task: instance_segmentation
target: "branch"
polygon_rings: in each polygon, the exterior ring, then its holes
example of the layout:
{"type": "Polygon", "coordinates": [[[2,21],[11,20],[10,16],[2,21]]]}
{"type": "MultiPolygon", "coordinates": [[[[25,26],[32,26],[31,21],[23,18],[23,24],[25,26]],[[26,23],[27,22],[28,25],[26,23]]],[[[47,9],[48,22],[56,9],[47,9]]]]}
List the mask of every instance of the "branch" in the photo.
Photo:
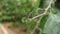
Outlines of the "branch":
{"type": "Polygon", "coordinates": [[[30,19],[30,21],[34,20],[34,19],[44,15],[46,14],[49,8],[50,8],[53,1],[54,0],[51,0],[47,8],[44,9],[44,13],[38,15],[30,19]]]}
{"type": "Polygon", "coordinates": [[[37,21],[37,23],[35,27],[31,33],[32,34],[33,34],[38,27],[43,16],[37,21]]]}
{"type": "Polygon", "coordinates": [[[9,34],[7,30],[4,28],[2,24],[0,24],[0,27],[4,34],[9,34]]]}
{"type": "Polygon", "coordinates": [[[43,16],[44,15],[46,14],[49,8],[50,8],[53,1],[54,0],[51,0],[47,8],[46,8],[44,13],[34,17],[30,20],[32,20],[41,16],[40,20],[38,20],[36,25],[32,32],[30,33],[33,34],[38,27],[43,16]]]}

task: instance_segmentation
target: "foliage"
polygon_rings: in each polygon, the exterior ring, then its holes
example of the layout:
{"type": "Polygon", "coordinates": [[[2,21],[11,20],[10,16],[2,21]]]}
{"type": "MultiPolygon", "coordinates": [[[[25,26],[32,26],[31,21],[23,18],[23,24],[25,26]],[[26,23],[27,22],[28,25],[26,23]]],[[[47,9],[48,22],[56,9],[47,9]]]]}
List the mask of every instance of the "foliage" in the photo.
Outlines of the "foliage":
{"type": "MultiPolygon", "coordinates": [[[[39,34],[60,34],[60,14],[58,13],[60,13],[58,9],[56,8],[54,0],[53,1],[50,8],[48,9],[45,15],[44,14],[42,18],[40,17],[38,17],[35,19],[31,21],[28,19],[32,19],[30,18],[29,17],[29,13],[33,11],[33,17],[37,16],[44,13],[46,11],[43,11],[47,8],[45,7],[48,7],[51,0],[0,0],[0,22],[9,21],[9,22],[12,21],[17,25],[23,24],[27,29],[28,31],[31,30],[31,31],[35,29],[34,28],[36,25],[38,20],[40,20],[39,23],[39,25],[37,29],[39,30],[39,34]],[[41,18],[41,21],[40,19],[41,18]]],[[[37,33],[36,31],[35,33],[37,33]]]]}

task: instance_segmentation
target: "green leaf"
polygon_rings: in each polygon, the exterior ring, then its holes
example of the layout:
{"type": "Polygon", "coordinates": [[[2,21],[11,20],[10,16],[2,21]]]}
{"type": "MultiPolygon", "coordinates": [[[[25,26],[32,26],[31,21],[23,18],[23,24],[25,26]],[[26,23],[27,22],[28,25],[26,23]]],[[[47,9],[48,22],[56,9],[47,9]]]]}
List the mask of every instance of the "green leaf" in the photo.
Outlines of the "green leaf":
{"type": "Polygon", "coordinates": [[[43,7],[46,8],[49,4],[51,0],[43,0],[43,7]]]}
{"type": "Polygon", "coordinates": [[[40,1],[42,0],[33,0],[32,6],[36,8],[38,8],[40,4],[40,1]]]}
{"type": "Polygon", "coordinates": [[[43,33],[48,34],[60,34],[60,14],[50,14],[48,19],[44,27],[43,32],[43,33]]]}
{"type": "Polygon", "coordinates": [[[44,17],[42,18],[40,23],[39,28],[43,29],[45,24],[48,17],[48,15],[44,15],[46,16],[42,16],[44,17]]]}

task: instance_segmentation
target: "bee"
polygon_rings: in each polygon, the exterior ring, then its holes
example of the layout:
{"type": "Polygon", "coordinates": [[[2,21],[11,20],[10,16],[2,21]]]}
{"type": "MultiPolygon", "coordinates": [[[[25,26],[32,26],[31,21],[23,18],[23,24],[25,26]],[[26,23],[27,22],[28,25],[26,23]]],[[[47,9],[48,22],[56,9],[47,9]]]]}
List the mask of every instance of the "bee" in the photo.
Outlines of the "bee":
{"type": "Polygon", "coordinates": [[[33,17],[33,13],[35,12],[32,11],[30,12],[29,13],[29,18],[32,18],[33,17]]]}

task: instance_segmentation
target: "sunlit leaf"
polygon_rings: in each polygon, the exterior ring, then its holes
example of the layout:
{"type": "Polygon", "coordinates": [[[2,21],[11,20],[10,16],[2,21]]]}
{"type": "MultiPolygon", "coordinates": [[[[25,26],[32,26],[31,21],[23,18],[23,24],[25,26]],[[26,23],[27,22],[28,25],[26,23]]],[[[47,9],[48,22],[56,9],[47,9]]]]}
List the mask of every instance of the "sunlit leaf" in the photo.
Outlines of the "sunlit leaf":
{"type": "Polygon", "coordinates": [[[60,34],[60,14],[50,14],[48,19],[44,27],[43,32],[43,33],[48,34],[60,34]]]}

